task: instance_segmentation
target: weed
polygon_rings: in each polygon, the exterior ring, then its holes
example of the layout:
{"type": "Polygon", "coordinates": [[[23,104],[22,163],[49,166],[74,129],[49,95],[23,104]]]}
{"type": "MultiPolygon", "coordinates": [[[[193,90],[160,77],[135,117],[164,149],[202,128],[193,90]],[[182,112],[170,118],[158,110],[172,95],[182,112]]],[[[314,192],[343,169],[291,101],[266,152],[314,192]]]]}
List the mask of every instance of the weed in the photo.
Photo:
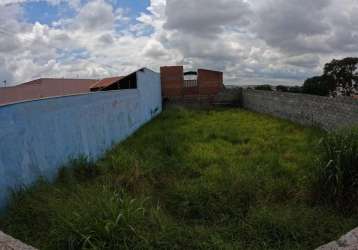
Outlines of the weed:
{"type": "Polygon", "coordinates": [[[339,208],[355,208],[358,200],[358,128],[352,128],[332,132],[328,134],[321,140],[319,150],[319,158],[317,172],[317,184],[316,182],[317,194],[320,199],[330,203],[339,208]]]}
{"type": "MultiPolygon", "coordinates": [[[[314,147],[322,136],[321,131],[302,127],[286,121],[237,109],[194,110],[179,108],[168,109],[121,144],[115,146],[95,163],[83,158],[70,162],[60,173],[57,180],[52,184],[42,181],[27,189],[14,193],[7,214],[0,219],[1,229],[20,239],[41,249],[312,249],[337,237],[355,226],[358,218],[355,214],[347,218],[342,211],[334,210],[329,206],[314,203],[311,195],[313,179],[315,152],[314,147]]],[[[350,145],[351,149],[337,155],[333,149],[320,160],[326,163],[332,159],[344,173],[337,190],[353,192],[350,188],[354,181],[346,179],[348,173],[355,175],[353,169],[348,167],[348,159],[352,159],[353,141],[346,138],[344,142],[334,138],[335,145],[350,145]]],[[[320,174],[330,176],[334,171],[330,169],[320,174]]]]}

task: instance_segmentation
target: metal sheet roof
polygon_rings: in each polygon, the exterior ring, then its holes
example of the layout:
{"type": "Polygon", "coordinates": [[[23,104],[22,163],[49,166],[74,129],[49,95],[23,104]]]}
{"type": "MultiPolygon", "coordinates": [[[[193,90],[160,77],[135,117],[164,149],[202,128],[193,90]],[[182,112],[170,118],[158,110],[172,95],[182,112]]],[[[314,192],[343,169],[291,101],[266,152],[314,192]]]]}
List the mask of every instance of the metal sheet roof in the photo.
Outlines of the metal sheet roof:
{"type": "Polygon", "coordinates": [[[105,78],[98,81],[90,87],[91,90],[96,89],[100,89],[105,88],[111,85],[124,78],[124,76],[117,76],[119,77],[115,77],[105,78]]]}
{"type": "Polygon", "coordinates": [[[0,88],[0,105],[8,103],[23,101],[56,96],[61,96],[75,94],[85,93],[90,91],[90,86],[97,82],[99,80],[87,79],[67,79],[43,78],[35,80],[21,84],[16,86],[6,87],[0,88]]]}

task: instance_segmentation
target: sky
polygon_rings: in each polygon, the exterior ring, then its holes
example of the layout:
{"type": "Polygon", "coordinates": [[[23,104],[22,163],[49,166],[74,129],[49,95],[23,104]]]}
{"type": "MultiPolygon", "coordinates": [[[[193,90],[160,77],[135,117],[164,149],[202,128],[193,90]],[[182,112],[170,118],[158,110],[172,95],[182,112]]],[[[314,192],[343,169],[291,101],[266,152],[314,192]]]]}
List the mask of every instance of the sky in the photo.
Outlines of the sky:
{"type": "Polygon", "coordinates": [[[164,65],[184,65],[185,69],[205,68],[224,71],[225,84],[243,85],[252,84],[284,84],[291,85],[302,84],[306,78],[321,74],[324,64],[332,60],[349,56],[358,56],[358,0],[352,0],[112,0],[0,0],[0,86],[6,85],[10,86],[42,77],[95,78],[123,75],[142,67],[147,67],[157,71],[164,65]]]}

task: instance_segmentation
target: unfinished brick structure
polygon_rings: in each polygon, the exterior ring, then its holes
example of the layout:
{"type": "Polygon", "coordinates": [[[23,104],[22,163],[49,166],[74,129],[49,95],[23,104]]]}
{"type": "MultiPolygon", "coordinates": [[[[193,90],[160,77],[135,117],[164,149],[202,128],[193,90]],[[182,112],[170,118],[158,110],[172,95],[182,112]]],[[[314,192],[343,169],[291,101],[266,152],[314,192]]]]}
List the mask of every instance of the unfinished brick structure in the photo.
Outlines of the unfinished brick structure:
{"type": "Polygon", "coordinates": [[[164,66],[166,67],[161,67],[160,72],[161,77],[162,93],[164,99],[171,101],[173,100],[204,99],[211,101],[224,87],[223,82],[223,73],[221,72],[203,69],[200,69],[196,72],[191,71],[189,72],[184,72],[183,66],[164,66]]]}
{"type": "Polygon", "coordinates": [[[221,72],[203,69],[198,69],[198,77],[199,95],[214,96],[218,94],[223,88],[223,73],[221,72]]]}
{"type": "Polygon", "coordinates": [[[161,85],[162,89],[162,94],[164,98],[178,97],[183,95],[184,75],[184,73],[183,66],[172,66],[168,67],[166,66],[160,68],[161,85]]]}

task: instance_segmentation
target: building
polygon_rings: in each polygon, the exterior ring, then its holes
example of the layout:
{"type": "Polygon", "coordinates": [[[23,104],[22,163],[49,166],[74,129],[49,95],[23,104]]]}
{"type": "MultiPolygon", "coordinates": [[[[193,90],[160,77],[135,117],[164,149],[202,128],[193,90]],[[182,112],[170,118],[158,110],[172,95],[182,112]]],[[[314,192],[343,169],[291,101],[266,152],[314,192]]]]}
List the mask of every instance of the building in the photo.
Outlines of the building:
{"type": "Polygon", "coordinates": [[[163,98],[168,101],[175,100],[185,99],[190,98],[207,98],[212,99],[224,88],[223,81],[223,73],[218,71],[203,69],[199,69],[196,71],[192,71],[184,72],[183,66],[165,66],[160,68],[162,91],[163,98]]]}
{"type": "Polygon", "coordinates": [[[86,93],[90,91],[90,87],[99,80],[87,79],[65,79],[45,78],[41,78],[36,80],[31,81],[15,86],[8,87],[4,87],[0,88],[0,105],[11,103],[24,101],[44,98],[48,97],[61,96],[76,94],[86,93]]]}
{"type": "Polygon", "coordinates": [[[66,79],[46,78],[42,78],[24,83],[16,86],[0,88],[0,105],[24,101],[34,100],[43,98],[69,95],[80,94],[96,91],[103,91],[123,89],[133,89],[137,88],[138,72],[142,72],[148,74],[149,71],[159,75],[159,74],[152,71],[146,68],[142,68],[125,76],[121,76],[105,78],[99,80],[97,79],[66,79]]]}
{"type": "Polygon", "coordinates": [[[200,69],[193,71],[184,72],[183,66],[166,66],[160,68],[160,75],[157,73],[147,68],[141,68],[127,75],[99,79],[66,79],[42,78],[11,87],[0,88],[0,105],[18,102],[58,96],[64,96],[99,91],[105,91],[125,89],[136,89],[138,85],[139,81],[146,81],[154,75],[158,76],[161,82],[162,96],[164,100],[176,100],[184,98],[189,98],[212,101],[215,96],[224,88],[223,81],[223,73],[218,71],[200,69]]]}
{"type": "Polygon", "coordinates": [[[139,73],[144,73],[144,75],[149,75],[149,73],[154,73],[159,76],[159,74],[147,68],[141,68],[125,76],[122,76],[110,78],[106,78],[99,81],[94,84],[90,87],[90,91],[107,91],[111,90],[128,89],[133,89],[137,88],[138,82],[138,81],[142,80],[144,80],[140,78],[139,73]]]}

